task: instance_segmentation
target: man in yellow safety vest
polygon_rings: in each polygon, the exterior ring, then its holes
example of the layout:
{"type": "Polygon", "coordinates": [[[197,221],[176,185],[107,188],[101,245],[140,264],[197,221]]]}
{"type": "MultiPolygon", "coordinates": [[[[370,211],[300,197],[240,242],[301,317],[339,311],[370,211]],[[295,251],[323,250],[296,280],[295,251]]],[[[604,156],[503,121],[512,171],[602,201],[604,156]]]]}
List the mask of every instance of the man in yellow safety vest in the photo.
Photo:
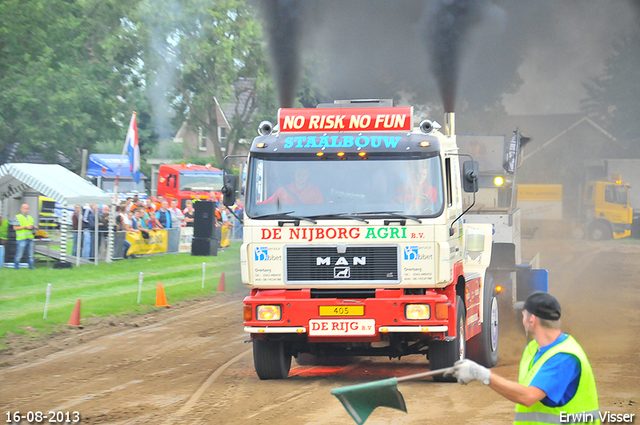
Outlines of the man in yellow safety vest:
{"type": "Polygon", "coordinates": [[[6,242],[8,238],[8,232],[9,220],[6,218],[3,219],[0,215],[0,245],[5,245],[6,242]]]}
{"type": "Polygon", "coordinates": [[[577,423],[600,424],[597,390],[592,369],[583,350],[573,337],[562,332],[560,328],[561,307],[558,301],[548,293],[534,291],[525,302],[523,313],[523,324],[526,332],[534,337],[526,347],[521,360],[518,382],[508,380],[497,375],[486,368],[468,359],[458,361],[454,366],[453,374],[461,384],[466,384],[474,380],[478,380],[506,398],[516,403],[515,424],[546,424],[577,423]]]}
{"type": "Polygon", "coordinates": [[[26,203],[21,205],[21,213],[17,215],[15,219],[18,224],[13,226],[16,233],[16,239],[17,247],[14,259],[14,268],[18,270],[20,261],[26,249],[27,252],[29,269],[34,269],[34,238],[33,231],[39,227],[34,223],[34,219],[29,214],[29,207],[26,203]]]}

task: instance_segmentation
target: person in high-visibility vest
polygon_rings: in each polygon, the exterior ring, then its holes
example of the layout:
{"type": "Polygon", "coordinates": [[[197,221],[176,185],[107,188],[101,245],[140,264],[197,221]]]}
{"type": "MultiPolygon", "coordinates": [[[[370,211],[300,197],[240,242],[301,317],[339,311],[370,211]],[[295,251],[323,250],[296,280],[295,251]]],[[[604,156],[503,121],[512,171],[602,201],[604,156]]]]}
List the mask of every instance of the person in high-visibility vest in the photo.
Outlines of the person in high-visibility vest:
{"type": "Polygon", "coordinates": [[[533,335],[533,340],[526,346],[520,364],[518,382],[511,381],[497,375],[486,368],[468,359],[455,362],[453,373],[459,383],[464,384],[477,380],[485,384],[504,397],[516,403],[514,424],[546,424],[577,423],[600,424],[600,417],[597,392],[594,375],[586,355],[580,346],[573,337],[562,332],[560,328],[561,307],[559,303],[552,295],[542,292],[533,292],[525,302],[523,313],[523,323],[526,333],[533,335]]]}
{"type": "Polygon", "coordinates": [[[8,239],[8,232],[9,220],[5,218],[3,219],[0,215],[0,245],[5,245],[5,244],[8,239]]]}
{"type": "Polygon", "coordinates": [[[15,219],[18,224],[13,226],[16,233],[16,239],[17,247],[14,259],[14,268],[18,270],[20,261],[26,249],[28,257],[28,264],[30,269],[34,269],[34,237],[33,232],[39,227],[34,223],[34,219],[29,214],[29,207],[26,203],[21,205],[21,213],[17,215],[15,219]]]}

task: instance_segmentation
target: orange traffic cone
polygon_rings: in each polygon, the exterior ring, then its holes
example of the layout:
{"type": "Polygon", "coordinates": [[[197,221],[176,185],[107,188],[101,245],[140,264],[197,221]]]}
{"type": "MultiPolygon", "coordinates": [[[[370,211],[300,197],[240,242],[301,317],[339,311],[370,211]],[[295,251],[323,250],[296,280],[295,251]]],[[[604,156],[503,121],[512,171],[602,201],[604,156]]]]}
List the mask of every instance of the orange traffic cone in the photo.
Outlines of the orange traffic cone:
{"type": "Polygon", "coordinates": [[[223,272],[222,271],[221,275],[217,291],[220,292],[226,292],[225,281],[225,273],[223,272]]]}
{"type": "Polygon", "coordinates": [[[161,282],[158,282],[157,288],[156,301],[156,307],[169,307],[171,306],[167,304],[167,299],[163,288],[161,282]]]}
{"type": "Polygon", "coordinates": [[[83,327],[80,323],[81,300],[82,299],[77,299],[77,301],[73,310],[72,314],[68,323],[68,325],[77,327],[82,329],[83,327]]]}

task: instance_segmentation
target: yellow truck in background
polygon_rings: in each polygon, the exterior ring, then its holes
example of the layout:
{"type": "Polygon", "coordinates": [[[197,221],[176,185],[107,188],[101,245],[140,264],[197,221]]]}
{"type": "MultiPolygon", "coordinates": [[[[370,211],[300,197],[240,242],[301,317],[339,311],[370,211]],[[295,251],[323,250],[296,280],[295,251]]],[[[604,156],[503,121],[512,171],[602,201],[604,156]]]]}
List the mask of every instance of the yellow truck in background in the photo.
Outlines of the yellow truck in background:
{"type": "Polygon", "coordinates": [[[561,184],[518,184],[517,202],[522,211],[523,222],[529,223],[544,224],[549,227],[554,223],[569,225],[575,235],[581,234],[590,240],[597,240],[617,239],[630,236],[633,220],[633,209],[630,203],[629,184],[622,182],[621,174],[615,174],[608,180],[595,180],[586,182],[579,203],[579,212],[563,217],[563,188],[561,184]]]}
{"type": "Polygon", "coordinates": [[[633,219],[633,209],[630,204],[629,191],[629,184],[623,182],[621,174],[614,174],[609,181],[591,181],[586,183],[582,203],[582,212],[585,223],[585,231],[588,239],[593,240],[619,239],[630,236],[633,219]]]}

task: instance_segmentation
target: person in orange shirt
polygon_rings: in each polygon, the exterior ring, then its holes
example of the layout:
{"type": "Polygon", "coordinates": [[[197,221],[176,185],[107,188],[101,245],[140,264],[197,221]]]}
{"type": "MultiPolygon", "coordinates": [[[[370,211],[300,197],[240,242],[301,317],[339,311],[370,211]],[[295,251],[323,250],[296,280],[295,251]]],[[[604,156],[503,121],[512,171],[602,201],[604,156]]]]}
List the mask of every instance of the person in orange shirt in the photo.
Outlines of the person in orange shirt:
{"type": "Polygon", "coordinates": [[[309,170],[305,168],[298,168],[295,173],[293,182],[280,188],[270,197],[262,203],[267,204],[320,204],[324,203],[322,194],[319,188],[308,181],[309,175],[309,170]]]}
{"type": "Polygon", "coordinates": [[[151,197],[151,201],[152,200],[155,207],[155,211],[159,211],[162,207],[162,202],[166,199],[162,196],[164,195],[159,195],[156,197],[151,197]]]}
{"type": "Polygon", "coordinates": [[[130,205],[128,205],[128,210],[133,212],[135,209],[144,208],[142,200],[139,199],[137,195],[135,195],[130,205]]]}
{"type": "Polygon", "coordinates": [[[146,204],[143,208],[144,211],[148,214],[153,211],[157,211],[159,208],[156,207],[156,205],[151,198],[147,198],[146,203],[146,204]]]}
{"type": "Polygon", "coordinates": [[[144,204],[142,200],[135,200],[129,207],[129,211],[133,212],[137,209],[145,209],[144,204]]]}

